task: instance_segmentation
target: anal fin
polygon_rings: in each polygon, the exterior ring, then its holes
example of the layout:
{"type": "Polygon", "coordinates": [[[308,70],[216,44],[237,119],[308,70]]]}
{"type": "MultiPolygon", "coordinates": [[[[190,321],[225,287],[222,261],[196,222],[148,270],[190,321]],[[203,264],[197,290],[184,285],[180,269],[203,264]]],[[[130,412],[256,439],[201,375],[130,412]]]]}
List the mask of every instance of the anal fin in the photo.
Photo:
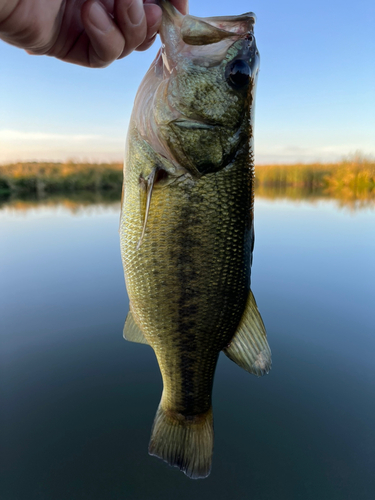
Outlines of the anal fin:
{"type": "Polygon", "coordinates": [[[133,314],[130,310],[126,319],[123,331],[123,335],[124,339],[134,343],[149,344],[145,337],[143,333],[134,320],[133,314]]]}
{"type": "Polygon", "coordinates": [[[228,357],[238,365],[247,371],[257,376],[261,376],[269,372],[272,364],[271,355],[271,351],[267,340],[266,331],[253,294],[250,290],[245,310],[237,330],[231,342],[223,351],[228,357]]]}

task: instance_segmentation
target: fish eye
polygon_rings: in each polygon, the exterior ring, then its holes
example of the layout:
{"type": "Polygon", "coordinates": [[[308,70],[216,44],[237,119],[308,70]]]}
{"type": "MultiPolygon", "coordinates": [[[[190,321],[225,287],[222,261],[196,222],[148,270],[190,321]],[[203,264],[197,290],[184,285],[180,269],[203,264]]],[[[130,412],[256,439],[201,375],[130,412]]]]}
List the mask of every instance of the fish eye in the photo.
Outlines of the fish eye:
{"type": "Polygon", "coordinates": [[[227,67],[226,72],[226,79],[230,86],[236,89],[240,89],[244,87],[249,83],[251,75],[251,70],[248,64],[244,60],[240,59],[230,63],[227,67]]]}

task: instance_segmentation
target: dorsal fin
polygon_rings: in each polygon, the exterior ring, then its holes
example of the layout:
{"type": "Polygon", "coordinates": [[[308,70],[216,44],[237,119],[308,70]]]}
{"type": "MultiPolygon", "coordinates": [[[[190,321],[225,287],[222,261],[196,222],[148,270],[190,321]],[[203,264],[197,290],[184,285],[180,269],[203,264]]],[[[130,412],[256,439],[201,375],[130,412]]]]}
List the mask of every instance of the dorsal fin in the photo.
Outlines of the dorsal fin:
{"type": "Polygon", "coordinates": [[[123,336],[125,340],[132,342],[144,344],[148,344],[148,342],[144,336],[143,332],[141,330],[135,322],[133,315],[130,310],[126,319],[123,331],[123,336]]]}
{"type": "Polygon", "coordinates": [[[258,376],[264,375],[270,371],[272,363],[271,354],[266,335],[266,331],[253,294],[250,290],[245,310],[237,330],[231,342],[223,351],[228,357],[238,365],[247,371],[258,376]]]}

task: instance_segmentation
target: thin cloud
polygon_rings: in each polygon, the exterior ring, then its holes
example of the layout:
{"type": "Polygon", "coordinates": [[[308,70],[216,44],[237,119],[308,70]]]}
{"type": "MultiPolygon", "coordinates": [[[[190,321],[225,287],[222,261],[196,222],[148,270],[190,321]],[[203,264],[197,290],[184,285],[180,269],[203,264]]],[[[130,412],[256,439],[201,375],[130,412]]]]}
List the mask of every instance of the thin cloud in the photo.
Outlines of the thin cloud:
{"type": "Polygon", "coordinates": [[[29,132],[4,129],[6,130],[0,130],[0,141],[8,142],[23,141],[27,142],[30,141],[43,141],[86,142],[90,141],[111,142],[124,142],[124,137],[114,137],[91,134],[61,134],[41,132],[29,132]]]}
{"type": "Polygon", "coordinates": [[[122,161],[125,148],[125,135],[118,136],[114,136],[94,134],[63,134],[40,131],[23,131],[7,129],[2,129],[0,132],[0,164],[21,161],[65,161],[73,158],[77,161],[89,161],[93,162],[112,161],[122,161]]]}

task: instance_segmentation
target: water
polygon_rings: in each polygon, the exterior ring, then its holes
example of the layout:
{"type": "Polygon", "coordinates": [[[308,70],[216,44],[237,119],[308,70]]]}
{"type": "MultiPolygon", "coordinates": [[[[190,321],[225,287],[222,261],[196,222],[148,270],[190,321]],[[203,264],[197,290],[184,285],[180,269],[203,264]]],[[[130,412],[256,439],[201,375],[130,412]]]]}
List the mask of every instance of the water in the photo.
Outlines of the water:
{"type": "Polygon", "coordinates": [[[147,453],[150,430],[161,393],[161,377],[151,348],[123,341],[122,330],[128,307],[121,264],[118,234],[119,204],[100,205],[4,205],[0,211],[1,312],[2,474],[0,485],[0,500],[81,500],[163,499],[344,500],[373,500],[375,496],[375,395],[375,313],[375,211],[339,208],[333,201],[303,202],[260,200],[256,202],[256,242],[253,269],[253,290],[266,324],[274,362],[271,374],[259,379],[246,373],[221,355],[214,385],[215,443],[212,475],[204,481],[192,481],[147,453]]]}

